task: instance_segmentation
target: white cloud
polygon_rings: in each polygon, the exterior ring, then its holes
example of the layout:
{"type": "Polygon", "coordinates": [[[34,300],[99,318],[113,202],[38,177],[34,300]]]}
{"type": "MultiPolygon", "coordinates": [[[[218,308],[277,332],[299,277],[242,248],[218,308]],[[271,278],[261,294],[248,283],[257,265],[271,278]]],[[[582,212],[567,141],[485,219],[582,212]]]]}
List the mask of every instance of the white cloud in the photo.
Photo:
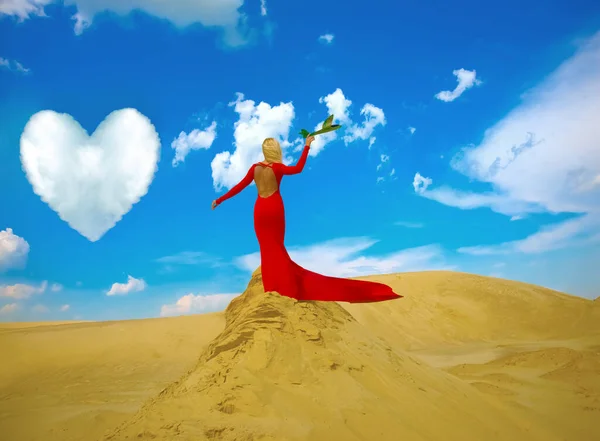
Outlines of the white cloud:
{"type": "MultiPolygon", "coordinates": [[[[379,171],[384,167],[386,163],[388,163],[390,159],[389,155],[384,154],[380,154],[380,162],[377,166],[377,171],[379,171]]],[[[377,179],[377,183],[383,182],[386,178],[382,176],[378,176],[377,179]]],[[[389,173],[389,177],[390,177],[394,176],[395,172],[394,168],[393,167],[389,173]]],[[[389,171],[389,164],[387,167],[389,171]]]]}
{"type": "Polygon", "coordinates": [[[19,309],[19,307],[17,303],[12,303],[4,305],[0,309],[0,315],[8,315],[15,312],[19,309]]]}
{"type": "MultiPolygon", "coordinates": [[[[362,124],[357,124],[353,122],[350,116],[350,108],[352,101],[346,98],[342,90],[338,87],[334,92],[319,99],[319,103],[324,103],[328,110],[328,114],[333,114],[336,122],[345,126],[340,129],[346,131],[343,140],[346,145],[358,140],[365,140],[369,139],[369,148],[371,148],[376,139],[372,135],[377,126],[385,126],[386,122],[385,115],[382,109],[368,103],[364,105],[359,114],[364,115],[364,120],[362,124]]],[[[338,138],[338,130],[317,136],[311,147],[311,156],[315,156],[328,144],[338,138]]],[[[320,129],[322,122],[315,127],[315,130],[320,129]]]]}
{"type": "MultiPolygon", "coordinates": [[[[326,105],[329,115],[333,114],[336,123],[348,126],[352,124],[349,113],[349,108],[352,103],[350,100],[345,97],[342,90],[338,88],[335,91],[328,95],[319,98],[319,103],[326,105]]],[[[310,156],[315,156],[323,150],[326,145],[338,138],[337,130],[317,136],[311,146],[310,156]]],[[[322,123],[321,121],[315,126],[315,130],[321,129],[322,123]]]]}
{"type": "Polygon", "coordinates": [[[450,91],[442,91],[436,94],[435,97],[440,100],[445,102],[449,102],[453,101],[463,94],[466,90],[476,85],[480,85],[481,81],[476,78],[476,71],[474,70],[470,71],[462,68],[453,71],[453,73],[457,78],[458,83],[454,90],[450,91]]]}
{"type": "Polygon", "coordinates": [[[525,94],[520,104],[501,120],[485,132],[483,140],[479,145],[465,148],[451,163],[453,168],[474,180],[490,184],[494,191],[482,194],[445,189],[443,194],[436,193],[436,189],[420,194],[445,204],[462,208],[490,207],[495,211],[517,218],[529,213],[541,212],[558,213],[577,213],[583,216],[578,220],[570,220],[544,229],[523,240],[487,247],[464,248],[473,252],[529,252],[534,249],[545,250],[564,247],[570,242],[579,243],[586,238],[590,242],[600,231],[600,186],[596,185],[600,171],[600,149],[598,143],[600,128],[597,115],[600,115],[600,32],[580,46],[575,54],[565,61],[536,87],[525,94]]]}
{"type": "Polygon", "coordinates": [[[204,252],[196,251],[184,251],[176,254],[160,257],[154,261],[168,266],[175,265],[204,265],[212,267],[221,266],[222,264],[222,258],[210,255],[204,252]]]}
{"type": "Polygon", "coordinates": [[[335,116],[335,120],[342,124],[349,125],[352,123],[349,112],[352,101],[346,98],[343,92],[339,87],[335,91],[328,95],[319,98],[319,102],[326,105],[329,114],[333,114],[335,116]]]}
{"type": "Polygon", "coordinates": [[[237,92],[237,99],[229,104],[240,117],[234,124],[234,143],[235,149],[233,153],[227,151],[219,153],[215,156],[211,163],[213,183],[216,190],[226,187],[230,188],[239,182],[245,175],[252,164],[263,159],[262,152],[262,143],[266,137],[273,137],[279,140],[284,153],[290,144],[287,140],[294,116],[294,108],[292,102],[272,106],[264,101],[257,104],[252,100],[245,100],[243,94],[237,92]]]}
{"type": "MultiPolygon", "coordinates": [[[[96,15],[108,11],[123,17],[137,9],[155,17],[166,19],[179,28],[184,28],[190,25],[199,23],[208,28],[220,28],[223,32],[224,42],[231,46],[238,46],[248,42],[242,30],[246,17],[240,10],[245,0],[190,0],[180,0],[158,1],[153,0],[64,0],[64,6],[76,6],[77,11],[73,17],[75,34],[80,34],[91,25],[96,15]]],[[[15,16],[22,20],[35,16],[44,16],[44,6],[50,3],[61,3],[56,0],[3,0],[0,4],[0,13],[15,16]]]]}
{"type": "MultiPolygon", "coordinates": [[[[359,113],[364,116],[365,120],[362,124],[353,124],[346,129],[346,134],[344,137],[344,141],[346,145],[356,140],[365,140],[369,139],[377,126],[386,126],[386,120],[383,110],[371,104],[365,104],[359,113]]],[[[371,147],[375,140],[373,136],[370,140],[369,147],[371,147]]]]}
{"type": "Polygon", "coordinates": [[[162,305],[160,315],[164,317],[167,316],[173,316],[189,314],[195,314],[220,311],[226,308],[232,299],[240,294],[223,294],[195,295],[191,293],[180,297],[175,304],[162,305]]]}
{"type": "Polygon", "coordinates": [[[65,312],[69,310],[70,309],[70,305],[66,304],[60,307],[60,311],[63,312],[65,312]]]}
{"type": "Polygon", "coordinates": [[[596,243],[600,243],[600,235],[589,235],[590,231],[600,231],[600,219],[594,216],[587,215],[584,216],[543,227],[541,230],[523,239],[501,243],[496,245],[484,246],[463,247],[458,249],[458,252],[473,255],[497,255],[513,253],[537,254],[573,246],[584,245],[592,245],[596,243]]]}
{"type": "MultiPolygon", "coordinates": [[[[252,100],[245,100],[243,94],[238,93],[236,101],[229,103],[240,117],[234,125],[235,152],[228,151],[217,153],[211,164],[214,189],[229,188],[238,183],[247,172],[251,164],[262,160],[262,143],[265,138],[272,137],[279,139],[284,153],[284,160],[288,162],[292,160],[285,155],[290,147],[296,146],[296,150],[301,149],[303,140],[298,138],[291,143],[288,139],[289,133],[294,117],[294,108],[292,102],[284,103],[274,106],[264,102],[257,104],[252,100]]],[[[345,125],[346,133],[343,139],[346,145],[357,140],[363,140],[370,139],[370,146],[374,142],[375,138],[371,136],[377,126],[386,124],[385,117],[383,110],[371,104],[367,104],[360,110],[365,119],[363,123],[357,124],[353,123],[349,114],[349,108],[352,102],[344,96],[342,90],[338,88],[332,93],[318,100],[327,106],[329,114],[333,114],[336,122],[345,125]]],[[[311,147],[310,156],[315,156],[330,142],[338,138],[337,131],[317,136],[311,147]]],[[[321,122],[314,129],[321,129],[321,122]]]]}
{"type": "MultiPolygon", "coordinates": [[[[447,268],[443,262],[442,250],[436,245],[431,245],[408,249],[382,255],[366,256],[362,254],[378,242],[368,237],[358,237],[356,238],[343,238],[303,247],[293,247],[289,249],[290,257],[297,263],[307,269],[326,275],[341,277],[352,277],[366,275],[447,268]]],[[[260,256],[258,252],[236,258],[236,264],[241,268],[250,272],[254,271],[260,264],[260,256]]]]}
{"type": "Polygon", "coordinates": [[[513,215],[517,213],[533,213],[542,211],[541,207],[526,204],[522,202],[518,203],[504,195],[492,192],[480,193],[462,191],[444,186],[432,189],[429,189],[433,182],[431,178],[425,177],[417,172],[414,177],[413,182],[413,187],[416,193],[428,199],[436,201],[449,206],[467,210],[487,207],[498,213],[513,215]]]}
{"type": "MultiPolygon", "coordinates": [[[[17,73],[26,74],[30,72],[30,68],[25,68],[21,63],[15,60],[11,60],[4,58],[0,57],[0,68],[6,69],[17,73]]],[[[0,9],[3,7],[0,3],[0,9]]]]}
{"type": "Polygon", "coordinates": [[[600,187],[591,185],[600,173],[600,150],[598,146],[600,131],[597,116],[600,112],[600,33],[598,33],[571,58],[567,60],[538,86],[524,96],[523,103],[485,133],[484,139],[480,145],[467,148],[451,163],[455,169],[474,179],[492,184],[498,193],[503,193],[514,200],[543,206],[548,212],[566,212],[582,213],[600,210],[600,187]]]}
{"type": "Polygon", "coordinates": [[[423,228],[424,225],[422,223],[414,222],[398,221],[393,224],[399,226],[413,229],[416,228],[423,228]]]}
{"type": "Polygon", "coordinates": [[[3,0],[0,3],[0,15],[16,16],[20,22],[33,16],[45,16],[44,6],[52,2],[54,0],[3,0]]]}
{"type": "Polygon", "coordinates": [[[487,207],[498,213],[510,215],[518,213],[532,213],[544,211],[540,207],[526,204],[522,202],[518,203],[504,195],[492,192],[483,193],[467,192],[458,190],[444,186],[429,190],[429,186],[434,182],[431,178],[423,177],[417,172],[412,183],[416,193],[424,197],[441,203],[450,206],[462,209],[474,209],[483,207],[487,207]]]}
{"type": "Polygon", "coordinates": [[[21,160],[28,179],[36,193],[74,229],[91,241],[97,241],[123,217],[147,192],[156,171],[160,148],[160,140],[150,120],[134,109],[123,109],[110,113],[91,136],[70,115],[47,111],[41,111],[32,116],[26,126],[21,137],[21,160]]]}
{"type": "Polygon", "coordinates": [[[489,246],[480,246],[462,247],[457,250],[460,253],[478,256],[508,254],[515,251],[513,247],[502,244],[501,245],[489,246]]]}
{"type": "Polygon", "coordinates": [[[209,127],[204,130],[194,129],[190,133],[180,132],[179,136],[172,141],[171,148],[175,150],[175,156],[172,161],[173,167],[176,167],[179,163],[184,162],[186,157],[191,150],[209,149],[217,136],[216,129],[217,124],[214,120],[209,127]]]}
{"type": "Polygon", "coordinates": [[[333,34],[329,33],[321,35],[318,38],[319,42],[326,44],[332,44],[333,41],[335,37],[333,34]]]}
{"type": "Polygon", "coordinates": [[[41,304],[37,304],[32,307],[32,312],[37,313],[43,314],[49,312],[49,309],[45,306],[41,304]]]}
{"type": "Polygon", "coordinates": [[[380,157],[380,164],[378,164],[377,169],[378,170],[380,170],[384,163],[386,163],[390,159],[388,155],[384,154],[381,154],[380,157]]]}
{"type": "Polygon", "coordinates": [[[50,290],[53,292],[58,292],[62,290],[63,288],[63,286],[61,284],[57,283],[53,283],[52,285],[51,283],[50,290]]]}
{"type": "Polygon", "coordinates": [[[137,279],[129,275],[126,283],[114,283],[106,294],[107,296],[120,295],[125,295],[134,292],[139,292],[144,290],[147,285],[143,279],[137,279]]]}
{"type": "Polygon", "coordinates": [[[45,292],[47,288],[48,282],[44,281],[37,287],[32,285],[19,283],[12,285],[0,285],[0,297],[11,298],[19,300],[23,299],[27,299],[36,294],[41,294],[45,292]]]}
{"type": "Polygon", "coordinates": [[[408,130],[412,136],[416,131],[416,128],[414,127],[408,127],[408,130]]]}
{"type": "Polygon", "coordinates": [[[10,269],[20,269],[25,267],[30,248],[28,242],[21,237],[14,234],[12,228],[8,228],[5,230],[0,231],[0,272],[10,269]]]}
{"type": "Polygon", "coordinates": [[[210,260],[210,256],[203,252],[185,251],[172,255],[166,256],[156,259],[156,262],[161,263],[179,264],[188,265],[195,265],[205,263],[210,260]]]}
{"type": "Polygon", "coordinates": [[[423,194],[432,183],[432,179],[425,177],[424,177],[419,173],[417,172],[414,177],[413,182],[413,187],[416,193],[423,194]]]}
{"type": "Polygon", "coordinates": [[[261,14],[262,16],[266,16],[267,14],[266,0],[261,0],[260,2],[260,6],[261,14]]]}
{"type": "MultiPolygon", "coordinates": [[[[314,157],[318,155],[324,149],[326,145],[337,139],[337,132],[329,132],[316,136],[311,146],[309,156],[314,157]]],[[[319,123],[314,129],[315,131],[321,128],[322,124],[323,123],[319,123]]],[[[299,145],[296,150],[302,150],[303,144],[299,145]]]]}

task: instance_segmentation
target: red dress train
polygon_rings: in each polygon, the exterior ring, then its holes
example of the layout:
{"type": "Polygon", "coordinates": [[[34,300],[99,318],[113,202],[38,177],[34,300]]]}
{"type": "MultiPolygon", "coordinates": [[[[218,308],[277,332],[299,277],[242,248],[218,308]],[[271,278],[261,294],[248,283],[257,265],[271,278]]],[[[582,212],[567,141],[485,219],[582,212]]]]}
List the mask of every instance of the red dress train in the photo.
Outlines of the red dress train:
{"type": "MultiPolygon", "coordinates": [[[[374,302],[394,299],[403,297],[392,291],[390,287],[381,283],[340,278],[322,275],[303,268],[292,261],[284,245],[285,225],[284,205],[279,189],[283,175],[297,174],[301,172],[306,162],[310,146],[305,146],[297,165],[287,166],[281,163],[270,164],[277,181],[277,191],[268,197],[257,196],[254,211],[254,226],[260,249],[262,278],[265,291],[275,291],[282,295],[300,300],[339,301],[355,303],[374,302]]],[[[251,183],[254,177],[254,169],[259,164],[253,164],[242,181],[216,200],[217,205],[236,195],[251,183]]]]}

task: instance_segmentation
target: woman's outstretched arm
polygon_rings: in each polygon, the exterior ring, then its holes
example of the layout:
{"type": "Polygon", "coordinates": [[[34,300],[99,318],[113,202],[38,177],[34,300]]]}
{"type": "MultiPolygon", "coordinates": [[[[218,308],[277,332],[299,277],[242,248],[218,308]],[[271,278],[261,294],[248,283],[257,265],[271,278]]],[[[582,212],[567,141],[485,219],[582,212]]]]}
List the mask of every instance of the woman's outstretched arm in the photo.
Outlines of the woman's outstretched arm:
{"type": "Polygon", "coordinates": [[[310,145],[315,138],[309,136],[306,140],[305,146],[302,152],[301,156],[296,164],[292,166],[288,166],[283,164],[279,164],[278,166],[281,170],[283,175],[291,175],[300,173],[303,169],[306,163],[308,154],[310,149],[310,145]]]}
{"type": "Polygon", "coordinates": [[[233,187],[226,193],[215,200],[213,204],[213,209],[216,205],[220,205],[224,201],[231,198],[239,193],[251,183],[253,179],[254,175],[254,164],[248,171],[245,177],[237,184],[233,187]]]}

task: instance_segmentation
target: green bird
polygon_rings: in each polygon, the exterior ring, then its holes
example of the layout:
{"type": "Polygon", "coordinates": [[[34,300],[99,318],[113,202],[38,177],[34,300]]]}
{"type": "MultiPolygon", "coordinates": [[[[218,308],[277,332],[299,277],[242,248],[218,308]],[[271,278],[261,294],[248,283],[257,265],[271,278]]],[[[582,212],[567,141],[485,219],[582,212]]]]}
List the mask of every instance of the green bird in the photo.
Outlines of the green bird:
{"type": "Polygon", "coordinates": [[[333,131],[338,129],[342,126],[338,124],[333,124],[334,115],[330,115],[322,124],[322,128],[310,134],[306,129],[302,129],[299,133],[305,140],[309,136],[314,136],[325,133],[333,131]]]}

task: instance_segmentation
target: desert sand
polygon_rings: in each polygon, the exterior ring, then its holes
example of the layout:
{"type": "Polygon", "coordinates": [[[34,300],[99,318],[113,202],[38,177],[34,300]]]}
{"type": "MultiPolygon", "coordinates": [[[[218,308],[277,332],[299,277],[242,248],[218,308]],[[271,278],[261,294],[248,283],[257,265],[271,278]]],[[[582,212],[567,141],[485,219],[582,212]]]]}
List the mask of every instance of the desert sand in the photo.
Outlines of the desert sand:
{"type": "Polygon", "coordinates": [[[375,304],[299,302],[262,290],[260,271],[255,272],[245,293],[233,300],[225,312],[172,318],[106,322],[0,324],[0,440],[5,441],[183,440],[264,441],[304,440],[319,441],[495,441],[595,441],[600,439],[600,303],[517,282],[453,272],[425,272],[366,277],[388,284],[406,298],[375,304]]]}

